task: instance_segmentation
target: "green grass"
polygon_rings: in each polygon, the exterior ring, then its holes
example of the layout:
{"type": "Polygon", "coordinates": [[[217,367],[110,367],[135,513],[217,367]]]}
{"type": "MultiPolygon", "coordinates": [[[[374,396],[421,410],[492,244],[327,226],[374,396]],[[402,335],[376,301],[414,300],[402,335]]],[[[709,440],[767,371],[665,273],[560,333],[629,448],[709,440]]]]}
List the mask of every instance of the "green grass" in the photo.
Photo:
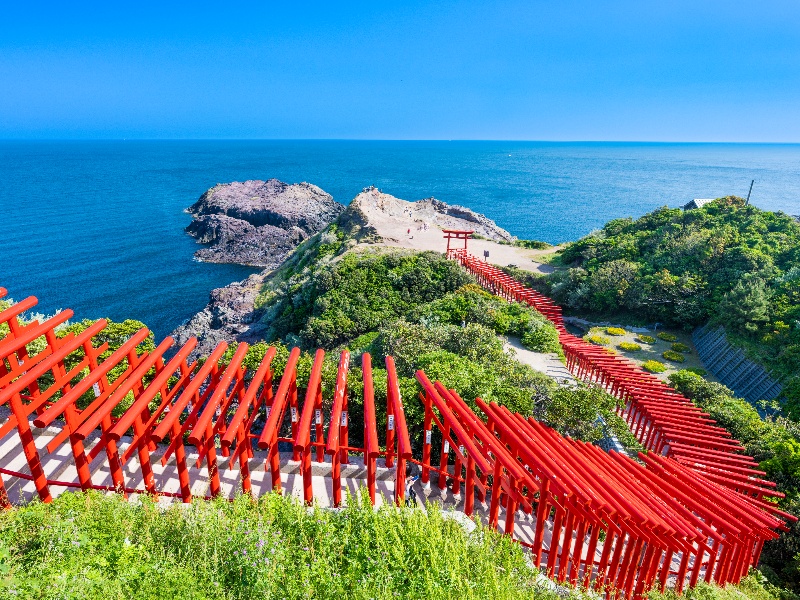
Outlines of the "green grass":
{"type": "Polygon", "coordinates": [[[374,511],[365,501],[354,501],[340,512],[306,508],[293,499],[271,494],[256,501],[244,496],[233,501],[200,501],[163,510],[148,499],[138,505],[97,493],[65,493],[48,506],[38,502],[0,514],[0,598],[53,599],[151,599],[348,598],[523,598],[553,596],[534,585],[535,572],[527,566],[520,546],[498,533],[480,528],[470,533],[435,509],[427,511],[387,507],[374,511]]]}
{"type": "Polygon", "coordinates": [[[705,378],[706,374],[707,376],[707,372],[705,369],[696,367],[687,367],[685,370],[705,378]]]}
{"type": "Polygon", "coordinates": [[[758,571],[753,571],[737,585],[729,585],[724,588],[708,584],[702,581],[694,588],[685,590],[684,594],[679,595],[672,590],[668,590],[664,594],[654,591],[646,595],[649,600],[775,600],[786,598],[785,592],[768,583],[758,571]]]}

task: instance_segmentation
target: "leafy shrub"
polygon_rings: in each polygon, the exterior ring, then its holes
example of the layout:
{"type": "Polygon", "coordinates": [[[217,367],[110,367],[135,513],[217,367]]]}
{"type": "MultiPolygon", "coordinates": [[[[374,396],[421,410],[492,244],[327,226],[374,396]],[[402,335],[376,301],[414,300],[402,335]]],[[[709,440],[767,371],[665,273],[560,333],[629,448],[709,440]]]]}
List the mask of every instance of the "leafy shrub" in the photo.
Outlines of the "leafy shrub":
{"type": "Polygon", "coordinates": [[[668,588],[663,594],[656,589],[651,590],[645,597],[649,600],[793,600],[792,594],[778,588],[770,583],[759,571],[753,570],[749,575],[741,580],[737,585],[729,584],[724,587],[719,587],[700,580],[696,587],[686,589],[682,594],[678,594],[673,588],[668,588]]]}
{"type": "Polygon", "coordinates": [[[326,264],[311,261],[308,265],[309,272],[301,271],[283,282],[275,284],[274,294],[265,308],[263,320],[269,327],[265,339],[287,339],[288,333],[299,337],[299,341],[307,348],[315,347],[332,348],[371,331],[406,314],[421,304],[435,300],[474,280],[455,263],[434,252],[412,253],[384,253],[344,254],[337,262],[326,264]]]}
{"type": "Polygon", "coordinates": [[[669,342],[674,342],[677,340],[677,336],[673,334],[666,332],[659,332],[658,334],[657,332],[657,337],[662,340],[669,342]]]}
{"type": "Polygon", "coordinates": [[[630,429],[626,421],[613,410],[603,408],[599,411],[606,424],[607,433],[613,433],[619,442],[631,456],[636,456],[640,452],[647,452],[630,429]]]}
{"type": "Polygon", "coordinates": [[[563,356],[563,350],[558,341],[557,331],[554,336],[553,329],[542,323],[537,323],[526,328],[521,337],[521,343],[528,349],[536,352],[547,353],[554,353],[563,356]]]}
{"type": "Polygon", "coordinates": [[[636,337],[637,341],[648,344],[653,344],[657,340],[653,337],[648,335],[640,334],[636,337]]]}
{"type": "MultiPolygon", "coordinates": [[[[479,397],[487,401],[495,401],[523,414],[544,422],[564,434],[588,441],[594,441],[602,437],[602,430],[597,421],[598,406],[608,404],[610,396],[603,393],[586,391],[583,386],[572,388],[561,388],[549,377],[516,360],[504,351],[503,343],[490,328],[479,324],[470,324],[463,328],[459,326],[439,324],[427,325],[400,320],[381,329],[380,335],[375,341],[376,359],[390,354],[394,357],[401,380],[408,382],[408,392],[403,391],[403,398],[414,398],[419,390],[413,376],[416,370],[423,369],[431,380],[439,379],[446,387],[456,389],[463,399],[474,408],[474,398],[479,397]]],[[[420,402],[407,401],[405,405],[410,430],[421,430],[423,416],[420,402]]]]}
{"type": "Polygon", "coordinates": [[[270,326],[265,337],[269,339],[282,339],[291,344],[299,343],[305,348],[321,347],[328,349],[359,339],[358,345],[350,347],[356,350],[372,341],[361,337],[401,318],[420,323],[456,325],[478,323],[493,329],[497,334],[517,336],[527,348],[539,352],[563,354],[555,327],[538,312],[523,304],[507,302],[482,290],[456,263],[432,252],[414,253],[346,253],[336,262],[329,264],[311,261],[308,265],[313,275],[303,272],[278,285],[272,295],[262,294],[271,301],[262,320],[270,326]]]}
{"type": "Polygon", "coordinates": [[[605,346],[609,344],[610,342],[609,338],[603,336],[598,334],[586,334],[583,339],[593,344],[605,346]]]}
{"type": "Polygon", "coordinates": [[[537,240],[515,240],[513,244],[514,246],[529,249],[543,250],[552,247],[549,243],[537,240]]]}
{"type": "Polygon", "coordinates": [[[606,326],[605,331],[608,335],[617,336],[621,336],[626,334],[627,333],[625,329],[617,327],[607,327],[606,326]]]}
{"type": "Polygon", "coordinates": [[[641,346],[637,343],[622,341],[617,346],[623,350],[633,352],[641,350],[641,346]]]}
{"type": "Polygon", "coordinates": [[[676,343],[672,343],[670,348],[672,351],[685,353],[691,351],[691,349],[688,345],[678,342],[674,342],[676,343]]]}
{"type": "Polygon", "coordinates": [[[641,365],[643,369],[652,373],[660,373],[664,372],[668,369],[665,364],[658,361],[652,360],[648,360],[641,365]]]}
{"type": "Polygon", "coordinates": [[[48,504],[36,503],[4,512],[0,527],[0,556],[4,574],[0,582],[0,595],[5,598],[135,599],[170,598],[233,600],[256,598],[372,598],[407,597],[412,589],[414,597],[499,598],[505,600],[555,595],[535,587],[536,572],[526,563],[522,547],[508,537],[479,525],[471,534],[432,505],[426,512],[387,504],[375,511],[364,495],[349,499],[345,508],[337,512],[307,507],[293,498],[270,493],[255,501],[243,495],[232,501],[195,499],[192,504],[161,509],[148,497],[135,505],[116,495],[67,492],[48,504]]]}
{"type": "Polygon", "coordinates": [[[685,370],[695,374],[699,376],[703,377],[707,375],[707,371],[705,369],[698,367],[687,367],[685,370]]]}
{"type": "Polygon", "coordinates": [[[409,320],[422,323],[442,323],[456,325],[475,323],[485,325],[501,335],[509,335],[519,337],[524,346],[533,351],[547,353],[556,353],[563,356],[563,351],[558,339],[558,334],[553,324],[538,312],[520,303],[509,303],[484,291],[477,285],[469,284],[436,300],[418,306],[406,315],[409,320]]]}
{"type": "Polygon", "coordinates": [[[623,312],[644,321],[664,323],[664,327],[689,329],[709,322],[725,326],[726,332],[747,342],[749,356],[786,379],[794,376],[800,363],[800,328],[793,325],[800,316],[800,223],[785,213],[764,211],[745,203],[743,198],[725,197],[691,211],[662,207],[638,219],[618,219],[608,222],[602,229],[566,246],[561,253],[561,261],[569,267],[548,275],[549,294],[558,302],[576,311],[607,315],[623,312]]]}
{"type": "Polygon", "coordinates": [[[671,350],[667,350],[662,353],[662,357],[670,361],[674,362],[681,363],[685,361],[685,357],[681,353],[671,350]]]}

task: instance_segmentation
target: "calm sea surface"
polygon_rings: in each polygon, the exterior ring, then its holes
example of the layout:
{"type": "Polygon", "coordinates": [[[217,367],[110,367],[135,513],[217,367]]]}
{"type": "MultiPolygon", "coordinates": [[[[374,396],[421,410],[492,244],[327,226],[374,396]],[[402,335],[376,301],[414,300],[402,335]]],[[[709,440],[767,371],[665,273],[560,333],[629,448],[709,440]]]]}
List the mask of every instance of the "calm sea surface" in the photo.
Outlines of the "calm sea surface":
{"type": "Polygon", "coordinates": [[[254,270],[245,267],[199,263],[191,258],[198,245],[182,230],[191,220],[183,211],[214,183],[275,177],[287,182],[307,181],[316,184],[345,205],[365,186],[374,185],[402,199],[415,200],[431,196],[482,212],[519,237],[555,243],[578,238],[613,218],[641,215],[663,205],[678,206],[694,198],[716,197],[729,194],[746,195],[751,179],[756,179],[751,202],[762,208],[800,215],[800,145],[458,142],[256,141],[0,142],[0,283],[17,299],[36,294],[42,313],[73,307],[77,318],[135,318],[146,322],[160,338],[205,305],[210,290],[242,278],[254,270]]]}

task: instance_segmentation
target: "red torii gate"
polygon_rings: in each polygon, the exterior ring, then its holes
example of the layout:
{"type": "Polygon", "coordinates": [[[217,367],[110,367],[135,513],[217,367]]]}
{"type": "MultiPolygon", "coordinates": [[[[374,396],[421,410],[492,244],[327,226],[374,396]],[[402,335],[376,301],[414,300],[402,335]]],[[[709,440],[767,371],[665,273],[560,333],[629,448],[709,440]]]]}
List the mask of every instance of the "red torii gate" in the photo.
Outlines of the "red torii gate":
{"type": "Polygon", "coordinates": [[[163,356],[175,343],[168,337],[151,353],[139,348],[150,332],[144,327],[109,356],[107,342],[95,347],[92,340],[107,326],[102,319],[78,335],[59,336],[55,329],[74,314],[67,310],[43,322],[22,323],[17,317],[37,303],[33,296],[0,312],[0,332],[8,328],[0,343],[0,404],[11,407],[11,415],[0,427],[0,439],[16,429],[29,473],[0,468],[0,506],[10,506],[2,475],[33,481],[41,501],[52,501],[51,486],[170,496],[190,502],[193,497],[185,442],[196,448],[196,469],[205,464],[211,497],[223,494],[219,460],[227,460],[227,471],[238,470],[242,492],[253,493],[249,462],[254,456],[254,442],[267,453],[265,464],[275,490],[282,490],[278,442],[291,443],[294,459],[301,462],[304,501],[312,503],[311,466],[313,449],[319,463],[326,453],[331,456],[334,506],[341,504],[341,463],[348,463],[348,452],[363,453],[371,500],[376,498],[376,458],[386,456],[386,466],[395,468],[395,502],[404,501],[405,462],[411,458],[411,447],[394,361],[387,356],[387,428],[385,450],[381,450],[377,437],[371,357],[364,353],[362,363],[365,387],[363,447],[350,447],[347,378],[351,355],[345,349],[340,356],[333,403],[326,430],[322,402],[322,368],[325,351],[317,350],[301,415],[298,404],[297,364],[300,357],[299,347],[290,352],[276,391],[273,387],[275,347],[270,347],[254,372],[243,365],[249,345],[241,343],[226,364],[220,364],[228,345],[222,341],[203,363],[187,361],[198,341],[192,337],[166,362],[163,356]],[[42,453],[51,454],[69,440],[78,481],[49,479],[43,466],[42,453]],[[155,459],[165,466],[174,456],[180,491],[165,490],[168,481],[156,480],[152,466],[155,459]],[[105,450],[110,482],[99,486],[93,480],[89,465],[105,450]],[[63,427],[40,451],[31,427],[58,426],[63,417],[63,427]],[[136,455],[143,488],[126,482],[123,466],[136,455]],[[47,343],[43,350],[30,357],[26,346],[42,336],[47,343]],[[288,413],[291,437],[280,436],[288,413]],[[121,415],[115,417],[115,408],[133,398],[121,415]],[[267,421],[259,433],[253,430],[259,417],[267,421]],[[119,445],[127,434],[133,438],[123,451],[119,445]],[[87,453],[87,440],[94,444],[87,453]]]}
{"type": "Polygon", "coordinates": [[[450,258],[452,253],[458,251],[466,253],[468,240],[475,230],[451,230],[443,229],[444,237],[447,241],[446,257],[450,258]],[[450,243],[451,239],[462,240],[464,241],[464,245],[463,249],[451,249],[450,243]]]}
{"type": "MultiPolygon", "coordinates": [[[[341,504],[341,467],[351,453],[363,453],[370,499],[375,502],[376,459],[382,455],[394,473],[394,502],[403,503],[406,462],[420,463],[424,484],[437,472],[439,488],[462,494],[467,515],[484,510],[487,524],[497,529],[503,514],[505,533],[515,537],[517,511],[536,517],[532,542],[517,538],[552,578],[637,599],[658,581],[662,590],[673,576],[678,591],[699,581],[738,582],[758,560],[764,541],[775,538],[787,519],[797,520],[763,498],[778,495],[751,458],[738,454],[739,443],[681,395],[623,361],[566,333],[559,309],[547,298],[524,288],[495,268],[455,250],[457,259],[505,298],[527,302],[555,321],[572,371],[609,389],[622,403],[619,409],[637,436],[652,452],[638,455],[642,463],[560,435],[552,429],[501,406],[475,399],[476,412],[453,390],[417,371],[424,411],[420,461],[415,461],[394,361],[386,356],[387,419],[385,451],[379,446],[371,357],[363,354],[364,408],[363,447],[349,447],[348,380],[350,353],[341,352],[326,435],[322,397],[323,350],[317,350],[300,412],[297,367],[301,353],[297,347],[289,353],[277,389],[273,390],[275,347],[271,347],[254,370],[243,364],[249,346],[241,343],[226,364],[220,362],[228,346],[223,341],[203,363],[188,360],[197,343],[192,338],[167,361],[163,356],[175,343],[169,337],[150,353],[139,346],[150,332],[143,328],[108,357],[108,344],[94,344],[107,323],[99,321],[80,334],[60,336],[55,329],[73,314],[68,310],[43,322],[21,322],[19,315],[37,303],[31,297],[0,312],[0,405],[8,404],[12,413],[0,427],[0,439],[16,431],[28,473],[0,468],[0,474],[34,482],[40,499],[50,502],[52,486],[172,496],[188,502],[193,498],[185,441],[196,448],[196,468],[205,463],[212,496],[224,495],[217,456],[226,459],[228,472],[238,470],[242,492],[253,493],[249,462],[254,456],[254,443],[266,451],[265,468],[271,471],[273,489],[283,491],[278,443],[289,442],[303,477],[303,501],[312,502],[311,463],[331,456],[332,504],[341,504]],[[70,442],[77,480],[50,479],[41,458],[70,442]],[[153,472],[154,459],[165,465],[174,455],[180,491],[173,491],[153,472]],[[90,464],[104,452],[110,484],[94,484],[90,464]],[[40,451],[30,423],[38,427],[61,428],[40,451]],[[126,480],[123,466],[135,455],[142,488],[126,480]],[[434,423],[441,441],[437,466],[433,465],[434,423]],[[30,342],[43,338],[44,349],[31,355],[30,342]],[[123,400],[129,407],[116,415],[123,400]]],[[[0,477],[0,505],[11,506],[0,477]]]]}

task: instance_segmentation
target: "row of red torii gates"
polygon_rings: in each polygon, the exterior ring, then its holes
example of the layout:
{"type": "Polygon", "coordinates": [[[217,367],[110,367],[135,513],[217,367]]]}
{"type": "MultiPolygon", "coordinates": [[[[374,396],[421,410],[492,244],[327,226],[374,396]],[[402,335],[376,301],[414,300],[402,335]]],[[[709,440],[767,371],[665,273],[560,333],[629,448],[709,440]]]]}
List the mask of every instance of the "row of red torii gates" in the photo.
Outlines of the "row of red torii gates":
{"type": "MultiPolygon", "coordinates": [[[[745,454],[741,444],[684,396],[628,360],[571,334],[565,329],[561,308],[546,296],[524,286],[501,270],[480,260],[460,248],[448,251],[448,256],[458,261],[487,289],[509,301],[527,304],[548,318],[556,327],[569,369],[580,379],[600,385],[619,400],[617,411],[626,421],[639,442],[648,450],[648,454],[640,453],[639,458],[650,469],[657,464],[670,469],[677,479],[671,484],[688,497],[680,501],[685,508],[690,508],[692,518],[703,522],[707,538],[681,557],[676,586],[680,590],[693,553],[698,558],[690,572],[689,585],[697,583],[701,562],[706,561],[704,580],[722,584],[738,581],[745,572],[743,557],[749,565],[757,565],[764,541],[777,537],[776,530],[786,530],[786,520],[797,521],[796,517],[778,509],[773,500],[785,496],[776,490],[776,483],[761,478],[767,474],[759,469],[755,460],[745,454]]],[[[674,555],[676,548],[667,551],[674,555]]]]}
{"type": "Polygon", "coordinates": [[[778,495],[722,432],[683,398],[643,376],[627,363],[617,363],[565,332],[556,306],[459,249],[454,256],[485,285],[511,300],[527,302],[557,323],[571,369],[607,387],[628,406],[620,409],[651,452],[637,460],[562,436],[537,421],[475,398],[475,411],[455,391],[416,372],[424,415],[423,430],[409,431],[393,358],[386,357],[385,422],[376,403],[371,356],[363,354],[363,429],[359,446],[350,446],[349,352],[340,353],[332,400],[322,401],[323,351],[317,349],[308,381],[298,380],[299,348],[294,348],[279,368],[273,346],[254,369],[244,365],[248,345],[239,343],[229,360],[222,361],[228,346],[222,341],[205,361],[191,360],[195,338],[176,349],[170,337],[149,352],[141,349],[149,331],[142,328],[112,353],[98,340],[107,324],[102,319],[78,334],[60,335],[56,330],[74,314],[69,309],[40,322],[19,317],[38,303],[32,296],[0,312],[0,406],[4,408],[0,440],[13,436],[24,457],[18,470],[0,468],[0,503],[10,507],[2,477],[31,481],[41,501],[52,500],[51,488],[61,487],[171,496],[191,502],[190,476],[199,469],[207,479],[210,496],[222,495],[221,468],[237,476],[242,493],[253,493],[251,461],[258,451],[275,491],[283,490],[279,443],[289,443],[303,479],[303,500],[313,502],[312,463],[330,462],[332,505],[342,502],[341,468],[354,452],[363,456],[370,498],[376,502],[377,459],[394,471],[394,502],[403,503],[407,463],[421,465],[421,480],[463,495],[465,514],[476,513],[476,501],[487,509],[485,522],[513,537],[519,514],[534,524],[532,540],[518,540],[530,549],[534,564],[558,580],[629,597],[639,597],[652,586],[672,582],[678,591],[699,581],[738,582],[757,561],[763,544],[790,518],[763,498],[778,495]],[[47,458],[68,443],[74,469],[55,478],[49,471],[47,458]],[[170,491],[156,463],[173,465],[179,489],[170,491]],[[125,477],[124,465],[136,465],[138,486],[125,477]],[[378,420],[387,424],[379,437],[378,420]],[[99,482],[97,461],[104,465],[99,482]]]}

